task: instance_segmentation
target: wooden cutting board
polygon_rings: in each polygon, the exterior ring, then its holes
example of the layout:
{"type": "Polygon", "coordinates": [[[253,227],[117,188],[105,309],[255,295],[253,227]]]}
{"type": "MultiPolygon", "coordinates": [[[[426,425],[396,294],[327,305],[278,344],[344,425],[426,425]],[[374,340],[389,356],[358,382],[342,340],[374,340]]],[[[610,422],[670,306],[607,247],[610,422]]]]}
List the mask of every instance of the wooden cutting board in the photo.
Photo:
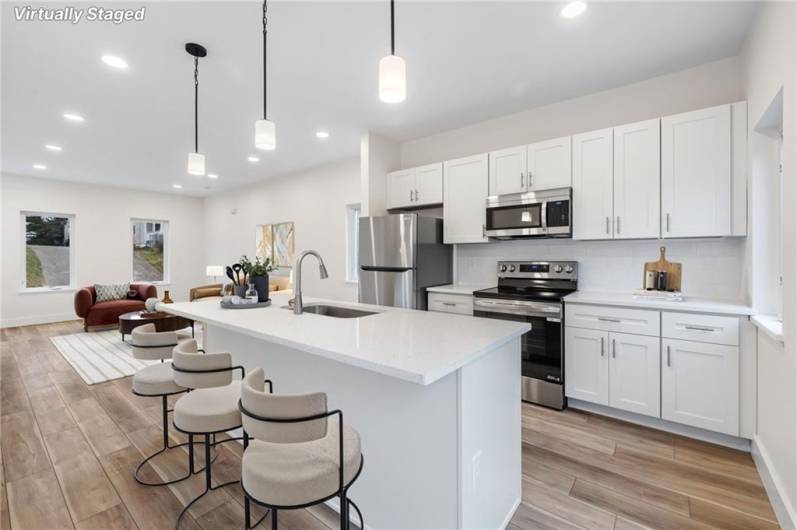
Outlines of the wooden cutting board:
{"type": "Polygon", "coordinates": [[[643,273],[642,288],[645,289],[645,279],[648,271],[652,271],[655,275],[654,286],[658,284],[658,272],[665,272],[667,276],[666,279],[666,291],[681,291],[681,283],[682,267],[681,263],[677,263],[671,262],[666,259],[666,248],[662,246],[660,249],[660,257],[658,261],[648,262],[645,264],[643,273]]]}

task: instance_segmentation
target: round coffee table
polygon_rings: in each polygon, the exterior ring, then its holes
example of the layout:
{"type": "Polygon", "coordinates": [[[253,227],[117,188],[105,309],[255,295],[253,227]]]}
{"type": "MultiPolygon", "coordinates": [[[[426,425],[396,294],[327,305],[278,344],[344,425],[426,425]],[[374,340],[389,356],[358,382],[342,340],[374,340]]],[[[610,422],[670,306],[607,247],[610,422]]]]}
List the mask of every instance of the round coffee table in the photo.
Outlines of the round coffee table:
{"type": "Polygon", "coordinates": [[[133,329],[139,326],[150,323],[154,324],[157,332],[174,331],[190,327],[193,338],[194,336],[194,321],[184,317],[165,312],[157,312],[151,313],[144,311],[136,311],[123,314],[119,318],[119,330],[122,335],[123,342],[126,334],[131,334],[133,329]]]}

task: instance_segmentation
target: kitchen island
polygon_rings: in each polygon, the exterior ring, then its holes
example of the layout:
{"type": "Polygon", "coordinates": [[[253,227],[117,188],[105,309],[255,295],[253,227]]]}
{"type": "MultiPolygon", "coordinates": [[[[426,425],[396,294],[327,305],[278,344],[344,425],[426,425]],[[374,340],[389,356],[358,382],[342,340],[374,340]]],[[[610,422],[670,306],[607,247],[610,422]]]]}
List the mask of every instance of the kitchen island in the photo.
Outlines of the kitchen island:
{"type": "Polygon", "coordinates": [[[286,308],[289,295],[273,293],[271,307],[239,310],[222,310],[217,301],[161,304],[159,309],[203,323],[205,350],[231,352],[234,364],[242,364],[248,371],[260,366],[274,383],[276,393],[327,392],[331,409],[342,409],[345,420],[361,433],[365,466],[349,494],[363,511],[368,529],[406,528],[419,529],[502,528],[508,524],[521,498],[521,432],[520,341],[529,324],[464,316],[305,298],[305,307],[322,303],[374,313],[357,318],[342,318],[310,313],[296,315],[286,308]]]}

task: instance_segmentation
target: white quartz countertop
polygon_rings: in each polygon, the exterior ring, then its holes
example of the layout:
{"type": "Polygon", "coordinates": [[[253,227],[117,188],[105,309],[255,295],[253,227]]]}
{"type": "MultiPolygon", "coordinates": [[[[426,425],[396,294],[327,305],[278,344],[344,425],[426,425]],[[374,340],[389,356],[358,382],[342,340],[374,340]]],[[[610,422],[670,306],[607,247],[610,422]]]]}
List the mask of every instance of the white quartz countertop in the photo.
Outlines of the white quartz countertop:
{"type": "Polygon", "coordinates": [[[747,316],[753,314],[752,308],[740,302],[685,296],[683,301],[674,301],[643,299],[635,299],[632,293],[578,291],[563,298],[566,303],[604,305],[626,307],[688,312],[707,313],[747,316]]]}
{"type": "Polygon", "coordinates": [[[247,309],[221,309],[218,300],[160,304],[158,309],[212,325],[358,367],[419,384],[428,385],[452,373],[529,330],[530,326],[524,323],[423,311],[317,299],[304,296],[304,304],[321,303],[378,312],[376,314],[358,318],[338,318],[307,313],[295,316],[291,310],[285,309],[289,298],[288,294],[272,293],[271,307],[247,309]]]}
{"type": "Polygon", "coordinates": [[[426,288],[427,292],[432,292],[448,294],[470,295],[475,291],[490,288],[495,286],[495,284],[449,284],[426,288]]]}

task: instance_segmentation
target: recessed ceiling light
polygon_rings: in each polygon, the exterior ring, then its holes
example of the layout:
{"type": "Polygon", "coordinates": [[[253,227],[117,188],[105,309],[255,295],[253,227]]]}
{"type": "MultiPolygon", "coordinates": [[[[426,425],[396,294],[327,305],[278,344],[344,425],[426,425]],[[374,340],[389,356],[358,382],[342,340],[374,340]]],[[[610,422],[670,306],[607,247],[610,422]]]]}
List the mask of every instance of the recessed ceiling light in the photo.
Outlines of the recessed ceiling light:
{"type": "Polygon", "coordinates": [[[174,184],[171,186],[175,189],[182,189],[182,185],[178,184],[174,184]]]}
{"type": "Polygon", "coordinates": [[[248,156],[247,159],[249,162],[254,163],[258,162],[260,161],[259,157],[255,156],[248,156]]]}
{"type": "Polygon", "coordinates": [[[112,55],[106,55],[108,54],[102,56],[102,60],[105,64],[114,68],[121,69],[125,69],[128,67],[128,63],[123,59],[119,57],[112,55]]]}
{"type": "Polygon", "coordinates": [[[574,18],[582,14],[586,11],[587,7],[586,2],[580,0],[576,0],[568,3],[562,8],[561,13],[561,17],[566,18],[574,18]]]}
{"type": "Polygon", "coordinates": [[[219,178],[217,174],[213,173],[208,173],[207,176],[208,178],[213,179],[217,179],[219,178]]]}
{"type": "Polygon", "coordinates": [[[63,116],[66,120],[76,122],[84,122],[85,118],[81,115],[74,113],[70,113],[68,112],[63,114],[63,116]]]}
{"type": "Polygon", "coordinates": [[[62,151],[62,147],[57,145],[51,144],[45,144],[45,146],[44,146],[47,150],[56,152],[60,152],[62,151]]]}
{"type": "Polygon", "coordinates": [[[320,139],[324,139],[329,138],[329,132],[325,130],[320,130],[316,131],[316,137],[320,139]]]}
{"type": "Polygon", "coordinates": [[[41,170],[46,170],[47,168],[47,166],[43,164],[34,164],[33,167],[34,169],[41,170]]]}

